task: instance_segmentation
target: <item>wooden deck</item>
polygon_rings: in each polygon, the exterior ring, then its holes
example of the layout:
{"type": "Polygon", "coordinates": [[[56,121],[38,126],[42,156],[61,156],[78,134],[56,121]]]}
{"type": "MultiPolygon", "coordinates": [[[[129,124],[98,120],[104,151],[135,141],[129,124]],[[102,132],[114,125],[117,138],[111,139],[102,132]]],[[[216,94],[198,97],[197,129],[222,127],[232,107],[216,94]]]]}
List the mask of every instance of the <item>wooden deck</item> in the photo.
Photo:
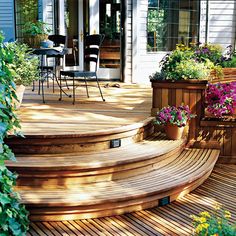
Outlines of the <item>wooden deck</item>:
{"type": "Polygon", "coordinates": [[[149,210],[145,210],[120,216],[108,217],[95,219],[55,222],[37,222],[31,223],[31,227],[28,235],[37,236],[35,235],[46,236],[58,236],[65,235],[78,236],[82,235],[91,236],[103,235],[116,236],[126,235],[133,236],[147,236],[170,235],[191,235],[192,229],[191,220],[189,216],[192,214],[198,214],[199,211],[211,210],[213,205],[217,202],[224,204],[225,208],[231,211],[232,215],[231,222],[236,222],[236,189],[235,185],[236,181],[236,165],[217,165],[210,177],[204,184],[189,194],[179,198],[177,201],[163,207],[155,208],[149,210]]]}
{"type": "Polygon", "coordinates": [[[52,85],[49,89],[45,88],[45,97],[46,103],[43,105],[41,95],[38,95],[37,91],[32,92],[30,87],[27,89],[24,95],[23,103],[19,112],[22,123],[22,130],[25,135],[44,134],[42,135],[59,134],[74,134],[79,133],[81,134],[100,130],[109,129],[132,124],[143,120],[150,116],[151,106],[151,90],[150,86],[130,85],[119,83],[121,88],[111,87],[116,82],[109,82],[109,88],[104,88],[105,82],[101,84],[103,93],[106,100],[105,102],[102,101],[98,89],[93,82],[89,88],[90,98],[87,98],[86,94],[86,90],[83,84],[76,89],[76,104],[72,106],[72,99],[65,96],[63,96],[63,101],[58,101],[59,95],[58,89],[56,89],[55,93],[52,93],[52,85]]]}

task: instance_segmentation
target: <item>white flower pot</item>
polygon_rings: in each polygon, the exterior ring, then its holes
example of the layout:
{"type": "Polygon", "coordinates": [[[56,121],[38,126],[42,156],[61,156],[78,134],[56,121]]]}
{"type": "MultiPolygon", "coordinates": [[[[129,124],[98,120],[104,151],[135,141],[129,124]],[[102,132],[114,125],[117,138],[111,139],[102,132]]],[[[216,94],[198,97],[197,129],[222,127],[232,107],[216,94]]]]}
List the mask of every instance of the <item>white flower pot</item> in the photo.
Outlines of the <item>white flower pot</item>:
{"type": "Polygon", "coordinates": [[[19,109],[22,102],[25,89],[25,86],[23,85],[17,85],[16,88],[16,93],[18,100],[19,101],[15,100],[13,101],[15,102],[13,102],[16,107],[16,109],[19,109]]]}

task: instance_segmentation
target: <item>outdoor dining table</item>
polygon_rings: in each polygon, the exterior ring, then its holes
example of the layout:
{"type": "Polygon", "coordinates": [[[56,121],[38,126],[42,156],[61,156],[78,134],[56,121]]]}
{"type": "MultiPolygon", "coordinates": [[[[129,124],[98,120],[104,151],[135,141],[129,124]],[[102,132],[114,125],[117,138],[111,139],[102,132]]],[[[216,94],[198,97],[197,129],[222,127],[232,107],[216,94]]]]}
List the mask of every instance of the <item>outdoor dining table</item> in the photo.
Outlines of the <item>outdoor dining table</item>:
{"type": "MultiPolygon", "coordinates": [[[[45,103],[44,94],[44,86],[43,86],[46,79],[48,82],[48,77],[51,72],[53,75],[53,93],[54,91],[54,77],[56,81],[61,90],[62,89],[59,83],[53,66],[48,66],[48,60],[47,62],[48,57],[58,58],[60,60],[57,66],[62,64],[62,66],[64,66],[64,57],[67,53],[68,55],[68,48],[62,47],[54,47],[50,48],[34,48],[32,49],[32,53],[35,55],[40,56],[40,64],[39,68],[40,72],[39,85],[39,89],[38,93],[40,94],[40,87],[42,87],[42,93],[43,103],[45,103]]],[[[34,91],[35,87],[34,82],[32,91],[34,91]]]]}

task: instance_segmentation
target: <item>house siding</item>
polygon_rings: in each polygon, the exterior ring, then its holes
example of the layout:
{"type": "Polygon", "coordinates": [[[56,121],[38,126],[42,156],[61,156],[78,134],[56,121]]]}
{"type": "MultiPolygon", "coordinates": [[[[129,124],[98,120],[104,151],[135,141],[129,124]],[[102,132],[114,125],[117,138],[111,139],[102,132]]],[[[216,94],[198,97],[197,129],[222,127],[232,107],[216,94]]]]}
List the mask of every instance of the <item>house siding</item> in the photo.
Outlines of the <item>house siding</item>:
{"type": "Polygon", "coordinates": [[[149,76],[153,73],[158,70],[158,63],[167,52],[149,53],[147,51],[147,18],[148,4],[148,0],[133,0],[135,6],[132,10],[136,12],[133,16],[133,39],[132,41],[134,50],[133,51],[133,59],[134,63],[133,64],[132,77],[132,82],[137,83],[149,83],[149,76]]]}
{"type": "Polygon", "coordinates": [[[5,40],[6,41],[10,41],[15,40],[15,27],[14,8],[14,0],[0,0],[0,30],[4,32],[5,40]]]}
{"type": "MultiPolygon", "coordinates": [[[[231,44],[231,45],[235,45],[236,13],[236,1],[232,0],[219,1],[207,0],[209,1],[204,0],[200,2],[200,10],[199,41],[203,43],[206,42],[214,43],[222,45],[224,48],[231,44]]],[[[154,53],[148,52],[146,47],[147,43],[147,22],[148,0],[134,0],[134,5],[137,8],[132,10],[137,12],[133,16],[133,67],[132,74],[133,78],[132,81],[138,83],[149,83],[149,75],[160,69],[159,66],[159,62],[167,52],[160,52],[154,53]]]]}
{"type": "Polygon", "coordinates": [[[126,16],[125,20],[124,25],[125,32],[124,33],[125,49],[123,53],[124,53],[123,60],[124,69],[123,74],[123,81],[129,83],[133,82],[132,81],[132,77],[133,57],[133,46],[134,46],[132,41],[133,35],[132,36],[133,28],[132,29],[133,21],[133,1],[131,0],[126,0],[126,5],[124,15],[126,16]]]}
{"type": "Polygon", "coordinates": [[[235,43],[235,39],[236,17],[236,1],[232,0],[228,1],[227,0],[225,1],[209,1],[209,5],[208,28],[208,42],[212,43],[221,44],[224,48],[228,46],[229,45],[234,45],[235,43]]]}

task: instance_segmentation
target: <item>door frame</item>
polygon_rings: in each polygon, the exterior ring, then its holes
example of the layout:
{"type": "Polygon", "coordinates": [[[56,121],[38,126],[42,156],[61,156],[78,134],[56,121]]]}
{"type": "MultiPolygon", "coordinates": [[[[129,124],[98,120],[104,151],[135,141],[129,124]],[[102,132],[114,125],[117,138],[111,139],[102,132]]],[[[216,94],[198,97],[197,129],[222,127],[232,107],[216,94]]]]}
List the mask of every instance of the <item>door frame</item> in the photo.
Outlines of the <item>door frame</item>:
{"type": "MultiPolygon", "coordinates": [[[[85,35],[84,28],[84,9],[83,0],[78,0],[78,11],[77,9],[78,17],[78,39],[77,37],[78,43],[78,53],[79,65],[73,66],[65,66],[65,69],[70,69],[83,70],[84,68],[84,54],[80,52],[84,52],[84,33],[85,35]]],[[[65,1],[63,0],[56,0],[54,10],[55,8],[54,16],[57,22],[57,26],[55,23],[55,33],[58,34],[67,36],[67,40],[68,40],[68,36],[66,32],[65,19],[65,1]]],[[[64,65],[66,64],[64,61],[64,65]]]]}
{"type": "MultiPolygon", "coordinates": [[[[119,81],[123,81],[124,69],[124,64],[123,60],[124,60],[125,40],[125,19],[126,19],[125,15],[125,11],[126,1],[120,1],[120,14],[121,19],[120,40],[120,68],[115,69],[113,68],[100,68],[99,63],[98,66],[98,78],[107,79],[119,79],[119,81]]],[[[100,29],[99,14],[100,13],[99,8],[99,1],[97,0],[89,0],[89,34],[100,33],[100,29]]]]}

